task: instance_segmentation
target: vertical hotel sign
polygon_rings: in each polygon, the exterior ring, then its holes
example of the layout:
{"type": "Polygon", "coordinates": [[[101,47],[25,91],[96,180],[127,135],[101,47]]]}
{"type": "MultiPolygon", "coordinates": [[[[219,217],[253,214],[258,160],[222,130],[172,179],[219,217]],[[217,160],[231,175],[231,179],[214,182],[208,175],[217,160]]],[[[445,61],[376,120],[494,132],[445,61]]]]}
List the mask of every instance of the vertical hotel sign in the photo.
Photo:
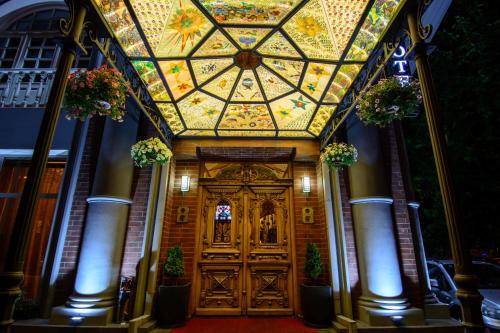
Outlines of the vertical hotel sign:
{"type": "Polygon", "coordinates": [[[410,78],[409,71],[408,67],[409,67],[408,61],[406,59],[406,51],[404,47],[400,45],[392,55],[392,60],[393,58],[392,65],[393,75],[399,79],[401,83],[407,83],[410,78]]]}

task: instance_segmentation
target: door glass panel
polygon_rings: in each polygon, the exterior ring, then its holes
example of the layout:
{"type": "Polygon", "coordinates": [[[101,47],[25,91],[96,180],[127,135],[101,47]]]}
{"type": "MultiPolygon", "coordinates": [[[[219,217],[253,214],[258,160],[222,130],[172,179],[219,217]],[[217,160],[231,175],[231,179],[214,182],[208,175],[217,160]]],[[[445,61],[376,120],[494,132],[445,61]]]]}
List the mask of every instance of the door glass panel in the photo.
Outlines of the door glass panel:
{"type": "Polygon", "coordinates": [[[231,206],[229,202],[225,201],[220,201],[216,207],[214,226],[214,238],[213,243],[231,243],[231,223],[232,219],[231,214],[231,206]]]}
{"type": "Polygon", "coordinates": [[[262,205],[260,217],[259,234],[259,244],[277,244],[277,229],[275,209],[274,204],[269,200],[265,200],[262,205]]]}

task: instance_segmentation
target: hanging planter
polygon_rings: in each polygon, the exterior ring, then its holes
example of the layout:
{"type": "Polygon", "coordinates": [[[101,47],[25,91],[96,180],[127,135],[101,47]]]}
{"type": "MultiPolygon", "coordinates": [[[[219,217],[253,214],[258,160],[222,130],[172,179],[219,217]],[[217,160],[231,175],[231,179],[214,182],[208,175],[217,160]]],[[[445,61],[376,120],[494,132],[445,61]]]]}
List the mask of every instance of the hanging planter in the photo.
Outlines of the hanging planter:
{"type": "Polygon", "coordinates": [[[127,92],[129,88],[128,84],[124,79],[121,73],[104,65],[96,69],[88,70],[80,70],[69,75],[69,81],[66,89],[64,107],[67,119],[78,119],[83,121],[96,115],[107,116],[116,121],[122,122],[125,111],[125,103],[127,92]]]}
{"type": "Polygon", "coordinates": [[[164,166],[172,155],[171,151],[160,139],[156,138],[150,138],[146,140],[139,141],[131,147],[131,156],[136,166],[141,168],[149,166],[153,164],[153,163],[157,163],[164,166]]]}
{"type": "Polygon", "coordinates": [[[407,83],[401,83],[397,77],[391,77],[391,78],[379,80],[377,84],[369,88],[368,92],[363,96],[356,107],[358,117],[366,124],[373,124],[383,128],[396,119],[413,116],[418,113],[422,98],[418,81],[414,80],[407,83]]]}
{"type": "Polygon", "coordinates": [[[344,167],[350,166],[357,161],[358,155],[357,149],[352,145],[344,143],[333,143],[325,147],[320,156],[321,161],[325,163],[332,169],[336,170],[340,170],[344,167]]]}

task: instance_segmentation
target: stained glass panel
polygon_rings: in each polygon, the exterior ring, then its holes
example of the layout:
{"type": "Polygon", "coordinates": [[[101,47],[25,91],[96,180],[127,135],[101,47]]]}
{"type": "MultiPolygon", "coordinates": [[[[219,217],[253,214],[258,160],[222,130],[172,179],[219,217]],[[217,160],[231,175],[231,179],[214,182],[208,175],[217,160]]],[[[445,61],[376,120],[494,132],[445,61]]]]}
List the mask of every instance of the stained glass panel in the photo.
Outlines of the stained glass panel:
{"type": "Polygon", "coordinates": [[[257,128],[262,129],[274,129],[274,125],[273,123],[267,107],[265,104],[229,104],[219,125],[218,129],[253,129],[257,128]]]}
{"type": "Polygon", "coordinates": [[[336,75],[324,99],[324,102],[329,103],[339,103],[347,92],[349,88],[361,69],[362,65],[351,64],[349,65],[342,65],[336,75]]]}
{"type": "Polygon", "coordinates": [[[277,100],[270,104],[272,112],[279,129],[305,130],[310,119],[317,105],[302,94],[297,92],[277,100]]]}
{"type": "Polygon", "coordinates": [[[286,131],[279,131],[278,133],[278,137],[299,138],[314,138],[314,136],[309,133],[305,131],[288,131],[284,130],[286,131]]]}
{"type": "Polygon", "coordinates": [[[271,30],[267,28],[225,28],[227,32],[240,47],[244,49],[250,49],[257,45],[271,30]]]}
{"type": "Polygon", "coordinates": [[[278,31],[269,38],[257,49],[260,54],[266,55],[288,57],[297,58],[301,58],[300,54],[297,51],[283,35],[278,31]]]}
{"type": "Polygon", "coordinates": [[[264,58],[262,62],[271,69],[296,86],[297,86],[301,76],[302,70],[304,66],[304,62],[300,61],[281,59],[264,58]]]}
{"type": "Polygon", "coordinates": [[[303,82],[302,83],[301,89],[312,97],[318,101],[321,97],[326,88],[336,66],[335,65],[318,63],[309,63],[307,67],[303,82]]]}
{"type": "Polygon", "coordinates": [[[264,100],[263,96],[254,74],[252,70],[244,70],[236,86],[236,88],[230,101],[260,102],[264,100]]]}
{"type": "Polygon", "coordinates": [[[194,59],[190,61],[192,66],[195,78],[198,85],[200,85],[209,79],[228,67],[233,64],[233,58],[217,58],[215,59],[200,59],[198,60],[194,59]]]}
{"type": "Polygon", "coordinates": [[[229,70],[222,75],[214,79],[202,87],[202,89],[224,99],[228,98],[230,93],[241,70],[235,66],[229,70]]]}
{"type": "Polygon", "coordinates": [[[186,130],[186,131],[180,134],[180,136],[215,136],[215,131],[213,130],[186,130]]]}
{"type": "Polygon", "coordinates": [[[268,100],[270,100],[280,96],[293,90],[293,88],[288,84],[281,79],[279,77],[263,67],[264,66],[259,66],[256,70],[264,90],[265,95],[268,100]]]}
{"type": "Polygon", "coordinates": [[[194,89],[194,84],[191,77],[186,61],[182,60],[173,60],[171,61],[159,61],[158,63],[163,74],[166,80],[172,94],[175,100],[176,100],[183,96],[189,92],[194,89]]]}
{"type": "Polygon", "coordinates": [[[157,105],[162,115],[167,122],[167,123],[172,131],[176,134],[185,129],[174,106],[172,103],[158,103],[157,105]]]}
{"type": "Polygon", "coordinates": [[[226,37],[222,34],[220,30],[216,30],[199,48],[194,54],[195,57],[207,56],[228,55],[233,55],[237,53],[238,49],[226,37]]]}
{"type": "Polygon", "coordinates": [[[213,243],[231,243],[231,224],[232,220],[231,211],[231,206],[229,202],[225,201],[222,201],[217,204],[215,211],[214,228],[214,236],[213,243]]]}
{"type": "Polygon", "coordinates": [[[141,78],[146,84],[147,89],[154,101],[170,101],[170,98],[153,62],[149,61],[132,61],[132,64],[136,70],[139,74],[141,78]]]}
{"type": "Polygon", "coordinates": [[[255,131],[247,130],[249,131],[236,130],[232,131],[230,130],[218,130],[217,132],[219,136],[236,137],[262,137],[260,136],[267,137],[273,137],[277,134],[276,133],[275,131],[255,131]]]}
{"type": "Polygon", "coordinates": [[[309,127],[309,131],[315,135],[319,135],[323,129],[327,122],[333,114],[337,107],[337,106],[333,105],[331,106],[327,105],[324,105],[320,106],[309,127]]]}
{"type": "Polygon", "coordinates": [[[188,128],[201,129],[205,129],[214,128],[225,103],[213,97],[199,91],[196,91],[178,103],[179,110],[188,128]]]}

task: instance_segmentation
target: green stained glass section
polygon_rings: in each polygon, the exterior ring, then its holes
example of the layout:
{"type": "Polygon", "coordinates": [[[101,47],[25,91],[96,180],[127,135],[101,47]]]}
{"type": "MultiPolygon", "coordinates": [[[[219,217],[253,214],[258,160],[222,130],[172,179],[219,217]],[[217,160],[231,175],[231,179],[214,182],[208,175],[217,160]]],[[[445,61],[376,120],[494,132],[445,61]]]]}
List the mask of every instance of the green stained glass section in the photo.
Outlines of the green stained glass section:
{"type": "Polygon", "coordinates": [[[152,61],[132,61],[132,64],[136,70],[139,74],[142,80],[145,82],[147,89],[154,101],[170,101],[169,96],[161,79],[152,61]]]}
{"type": "Polygon", "coordinates": [[[252,70],[244,70],[241,77],[236,86],[236,88],[232,96],[231,101],[259,102],[264,100],[264,98],[254,74],[252,70]]]}
{"type": "Polygon", "coordinates": [[[320,106],[309,127],[309,131],[315,135],[318,136],[321,132],[325,126],[327,122],[333,114],[337,107],[336,105],[324,105],[320,106]]]}
{"type": "Polygon", "coordinates": [[[347,92],[356,77],[361,69],[362,65],[353,64],[351,65],[342,65],[336,75],[324,99],[324,103],[339,103],[347,92]]]}
{"type": "Polygon", "coordinates": [[[200,47],[192,56],[197,57],[227,55],[232,55],[237,54],[238,50],[229,39],[224,36],[220,30],[216,30],[200,47]]]}
{"type": "Polygon", "coordinates": [[[302,58],[298,52],[282,34],[278,31],[269,38],[258,48],[258,52],[264,55],[277,56],[283,57],[302,58]]]}
{"type": "Polygon", "coordinates": [[[346,60],[366,61],[373,50],[383,35],[391,20],[397,13],[404,1],[396,0],[389,0],[387,1],[375,1],[375,2],[370,9],[368,16],[367,16],[346,57],[346,60]]]}
{"type": "Polygon", "coordinates": [[[318,101],[321,97],[326,88],[336,66],[331,64],[315,63],[309,63],[307,67],[303,82],[302,83],[301,89],[316,100],[318,101]]]}
{"type": "Polygon", "coordinates": [[[293,90],[291,86],[274,74],[260,65],[256,70],[260,81],[263,87],[264,92],[267,99],[273,99],[280,96],[285,94],[293,90]]]}
{"type": "Polygon", "coordinates": [[[166,121],[173,133],[176,134],[185,129],[175,108],[175,106],[171,103],[158,103],[157,105],[163,117],[166,121]]]}
{"type": "Polygon", "coordinates": [[[286,96],[271,103],[270,106],[275,120],[279,129],[298,130],[305,130],[312,115],[317,105],[299,92],[286,96]]]}
{"type": "Polygon", "coordinates": [[[215,95],[223,99],[227,99],[235,83],[241,68],[234,66],[233,67],[222,75],[221,75],[209,82],[205,85],[200,88],[215,95]]]}
{"type": "Polygon", "coordinates": [[[281,59],[264,58],[263,63],[269,67],[269,68],[294,85],[297,86],[301,76],[302,71],[304,66],[304,62],[300,61],[281,59]]]}
{"type": "Polygon", "coordinates": [[[233,58],[217,58],[215,59],[195,59],[191,60],[191,64],[197,84],[200,85],[220,72],[233,64],[233,58]]]}
{"type": "Polygon", "coordinates": [[[217,99],[202,92],[196,91],[178,103],[179,110],[188,128],[205,129],[214,128],[217,122],[219,116],[224,106],[224,102],[217,99]]]}
{"type": "Polygon", "coordinates": [[[265,104],[229,104],[219,125],[218,129],[253,129],[257,128],[262,129],[275,129],[268,109],[265,104]]]}
{"type": "Polygon", "coordinates": [[[259,43],[272,29],[266,28],[224,28],[227,32],[239,46],[243,49],[251,49],[259,43]]]}

